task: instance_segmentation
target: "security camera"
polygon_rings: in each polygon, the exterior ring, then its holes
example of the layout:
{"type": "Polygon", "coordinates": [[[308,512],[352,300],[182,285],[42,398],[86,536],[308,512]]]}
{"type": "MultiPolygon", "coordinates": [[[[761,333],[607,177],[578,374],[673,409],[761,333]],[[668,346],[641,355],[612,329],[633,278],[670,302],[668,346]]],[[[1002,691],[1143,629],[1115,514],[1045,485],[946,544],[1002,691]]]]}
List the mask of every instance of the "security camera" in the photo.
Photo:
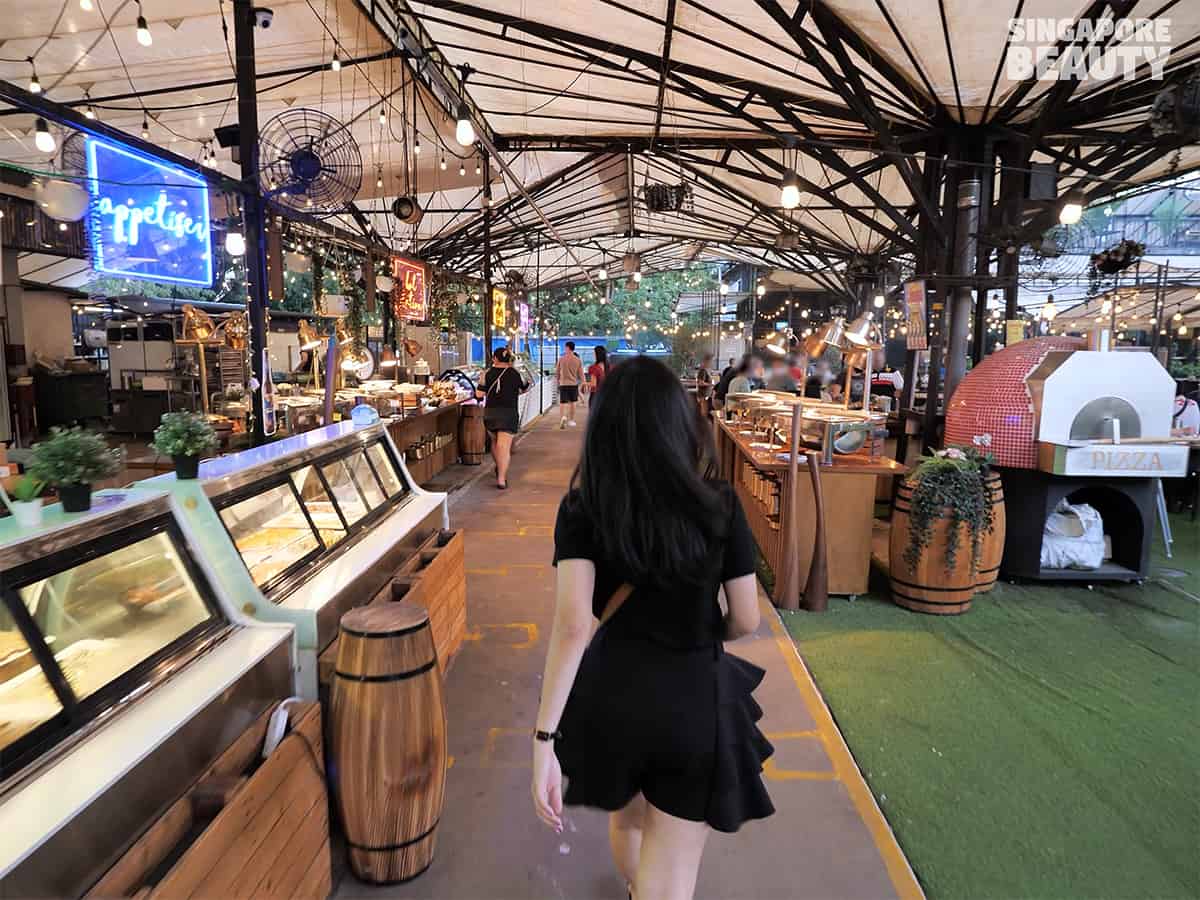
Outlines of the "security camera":
{"type": "Polygon", "coordinates": [[[271,27],[273,20],[273,10],[263,7],[255,7],[253,11],[256,25],[262,29],[267,29],[271,27]]]}

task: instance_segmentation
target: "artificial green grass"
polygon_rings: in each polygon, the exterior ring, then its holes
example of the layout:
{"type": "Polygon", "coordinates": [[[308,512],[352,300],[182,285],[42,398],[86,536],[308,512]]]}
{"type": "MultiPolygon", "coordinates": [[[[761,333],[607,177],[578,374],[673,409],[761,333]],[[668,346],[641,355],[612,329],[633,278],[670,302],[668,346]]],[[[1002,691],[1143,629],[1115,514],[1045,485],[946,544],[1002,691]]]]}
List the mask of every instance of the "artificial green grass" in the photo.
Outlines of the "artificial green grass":
{"type": "Polygon", "coordinates": [[[999,585],[961,617],[937,617],[909,612],[887,602],[886,589],[852,603],[833,597],[828,614],[784,613],[784,619],[868,782],[929,896],[937,898],[1200,898],[1200,598],[1195,589],[1200,568],[1200,527],[1175,516],[1175,560],[1155,559],[1159,574],[1142,586],[999,585]],[[1187,577],[1164,577],[1167,568],[1186,571],[1187,577]]]}

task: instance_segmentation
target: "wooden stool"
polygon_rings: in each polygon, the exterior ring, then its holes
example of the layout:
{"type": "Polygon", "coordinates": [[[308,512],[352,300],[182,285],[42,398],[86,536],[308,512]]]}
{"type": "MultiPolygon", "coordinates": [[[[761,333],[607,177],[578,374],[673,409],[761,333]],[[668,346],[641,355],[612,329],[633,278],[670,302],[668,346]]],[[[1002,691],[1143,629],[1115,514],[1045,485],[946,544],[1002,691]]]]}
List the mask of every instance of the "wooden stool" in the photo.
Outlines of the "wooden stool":
{"type": "Polygon", "coordinates": [[[350,610],[342,618],[331,700],[331,752],[336,800],[346,836],[351,867],[359,879],[380,885],[407,881],[422,873],[432,863],[443,800],[447,759],[446,723],[442,692],[442,679],[426,609],[409,603],[391,602],[350,610]]]}

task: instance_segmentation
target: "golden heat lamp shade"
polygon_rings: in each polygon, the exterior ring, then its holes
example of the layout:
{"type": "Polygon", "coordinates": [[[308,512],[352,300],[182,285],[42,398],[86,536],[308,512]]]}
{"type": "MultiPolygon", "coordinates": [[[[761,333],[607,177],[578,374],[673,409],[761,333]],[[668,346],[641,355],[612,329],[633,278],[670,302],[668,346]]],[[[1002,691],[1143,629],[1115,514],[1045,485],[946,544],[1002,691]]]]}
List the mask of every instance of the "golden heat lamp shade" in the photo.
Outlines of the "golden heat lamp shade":
{"type": "Polygon", "coordinates": [[[811,358],[816,358],[822,354],[826,346],[841,346],[845,327],[844,320],[839,317],[827,322],[804,340],[803,347],[803,352],[811,358]]]}
{"type": "Polygon", "coordinates": [[[411,339],[405,339],[402,343],[406,354],[411,357],[418,357],[424,346],[418,341],[411,339]]]}
{"type": "Polygon", "coordinates": [[[319,333],[313,327],[308,320],[300,320],[298,328],[298,337],[301,350],[311,350],[320,346],[323,340],[319,333]]]}
{"type": "Polygon", "coordinates": [[[194,342],[201,343],[211,341],[216,331],[216,326],[212,318],[206,312],[186,303],[182,308],[183,318],[182,341],[187,342],[194,342]]]}
{"type": "Polygon", "coordinates": [[[345,346],[353,341],[353,336],[346,326],[344,320],[338,319],[335,324],[334,333],[338,346],[345,346]]]}
{"type": "Polygon", "coordinates": [[[230,314],[224,324],[224,341],[227,347],[236,350],[244,350],[248,347],[249,327],[246,312],[237,311],[230,314]]]}
{"type": "Polygon", "coordinates": [[[382,351],[379,366],[382,369],[394,369],[397,364],[396,356],[394,350],[389,346],[385,346],[382,351]]]}
{"type": "Polygon", "coordinates": [[[878,339],[878,329],[872,318],[871,313],[864,313],[857,318],[844,329],[842,346],[851,349],[880,349],[883,344],[878,339]]]}
{"type": "Polygon", "coordinates": [[[351,346],[344,348],[341,352],[341,361],[340,365],[343,370],[356,370],[371,362],[371,357],[367,354],[363,348],[351,346]]]}

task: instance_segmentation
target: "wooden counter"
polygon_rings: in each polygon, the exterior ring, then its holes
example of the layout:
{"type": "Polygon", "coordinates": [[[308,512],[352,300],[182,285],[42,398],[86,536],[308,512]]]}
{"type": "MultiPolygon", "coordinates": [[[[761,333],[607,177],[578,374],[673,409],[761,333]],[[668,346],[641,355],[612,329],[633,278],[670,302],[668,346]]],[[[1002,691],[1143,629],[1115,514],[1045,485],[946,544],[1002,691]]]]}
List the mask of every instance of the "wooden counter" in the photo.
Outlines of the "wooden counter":
{"type": "Polygon", "coordinates": [[[459,457],[458,436],[458,425],[460,414],[460,402],[451,402],[413,414],[390,420],[387,425],[390,436],[398,451],[405,456],[405,463],[412,478],[419,484],[427,483],[447,466],[456,463],[459,457]]]}
{"type": "MultiPolygon", "coordinates": [[[[789,523],[787,504],[790,488],[786,446],[771,451],[751,445],[757,441],[724,421],[717,422],[717,444],[721,475],[735,486],[760,552],[775,576],[771,598],[778,603],[783,581],[784,561],[794,552],[799,560],[801,594],[805,587],[812,556],[814,533],[814,502],[810,478],[803,460],[798,473],[797,495],[799,512],[794,523],[789,523]],[[787,547],[786,534],[791,534],[792,548],[787,547]]],[[[908,469],[894,460],[860,454],[836,455],[833,465],[820,469],[825,506],[829,581],[828,593],[854,596],[867,590],[870,563],[876,482],[876,477],[901,475],[908,469]]]]}

